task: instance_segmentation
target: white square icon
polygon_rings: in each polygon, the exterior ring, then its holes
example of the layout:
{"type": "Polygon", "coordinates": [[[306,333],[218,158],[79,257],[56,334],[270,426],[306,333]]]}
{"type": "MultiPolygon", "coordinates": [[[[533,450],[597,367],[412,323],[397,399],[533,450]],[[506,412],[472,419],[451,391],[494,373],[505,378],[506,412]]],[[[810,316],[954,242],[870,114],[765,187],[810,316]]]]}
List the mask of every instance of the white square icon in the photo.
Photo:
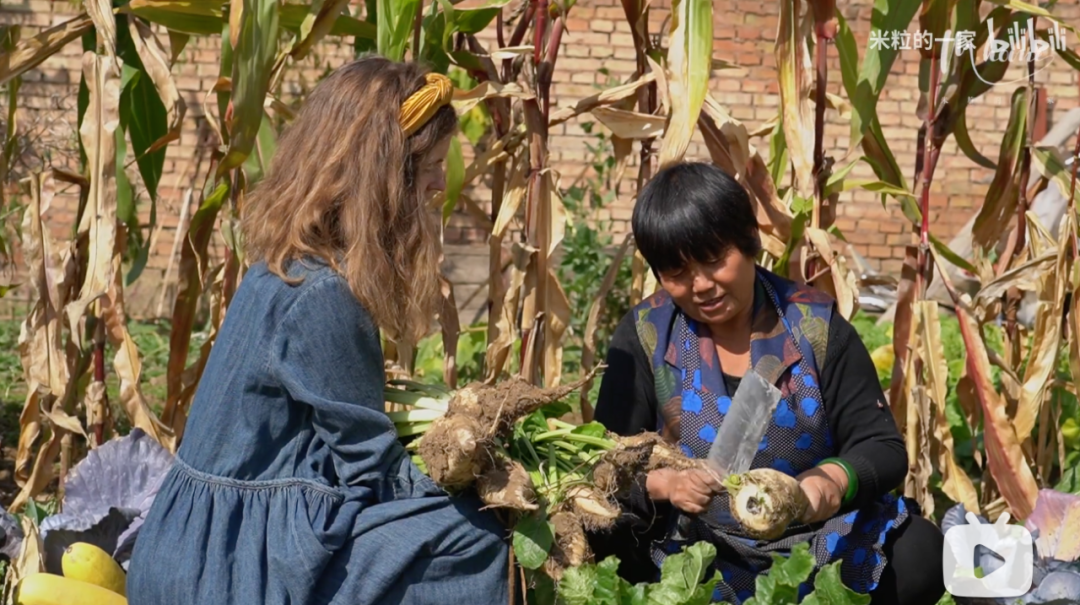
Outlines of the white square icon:
{"type": "Polygon", "coordinates": [[[995,524],[981,523],[973,513],[968,512],[966,516],[969,524],[953,526],[945,533],[942,564],[946,589],[952,596],[986,598],[1017,597],[1030,592],[1034,569],[1033,539],[1030,532],[1022,526],[1008,524],[1009,514],[1004,512],[995,524]]]}

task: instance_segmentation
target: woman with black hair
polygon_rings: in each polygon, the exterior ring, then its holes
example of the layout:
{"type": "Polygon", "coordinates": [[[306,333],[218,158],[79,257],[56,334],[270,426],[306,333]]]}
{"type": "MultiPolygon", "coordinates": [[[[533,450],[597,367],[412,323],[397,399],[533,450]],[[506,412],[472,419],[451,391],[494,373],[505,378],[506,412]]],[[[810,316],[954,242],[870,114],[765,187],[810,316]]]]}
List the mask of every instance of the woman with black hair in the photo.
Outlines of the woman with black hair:
{"type": "MultiPolygon", "coordinates": [[[[935,525],[920,516],[915,502],[893,495],[908,471],[906,448],[887,406],[870,357],[853,326],[840,315],[833,299],[814,289],[785,279],[755,264],[760,242],[753,206],[744,188],[714,165],[687,162],[661,170],[640,192],[631,222],[635,241],[663,288],[626,314],[613,336],[594,418],[621,436],[654,430],[695,458],[705,458],[743,375],[751,368],[783,392],[751,468],[769,467],[796,477],[810,505],[805,515],[776,541],[747,538],[730,514],[727,493],[703,470],[658,470],[641,475],[624,506],[628,513],[613,533],[592,538],[598,560],[612,553],[621,559],[620,573],[631,582],[655,581],[664,558],[690,543],[706,539],[718,549],[714,567],[723,575],[713,600],[741,603],[754,594],[756,577],[771,566],[771,553],[786,555],[794,544],[807,541],[819,567],[842,558],[841,579],[856,592],[870,593],[874,604],[932,605],[945,593],[940,560],[944,537],[935,525]],[[675,532],[679,516],[691,520],[675,532]]],[[[800,600],[812,589],[812,577],[800,588],[800,600]]]]}

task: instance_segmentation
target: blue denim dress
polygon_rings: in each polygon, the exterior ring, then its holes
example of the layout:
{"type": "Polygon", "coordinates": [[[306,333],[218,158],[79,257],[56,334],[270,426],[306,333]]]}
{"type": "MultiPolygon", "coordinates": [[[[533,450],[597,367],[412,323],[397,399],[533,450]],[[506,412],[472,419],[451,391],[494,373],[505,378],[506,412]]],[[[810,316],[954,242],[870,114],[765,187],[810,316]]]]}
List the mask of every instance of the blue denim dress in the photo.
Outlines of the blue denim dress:
{"type": "Polygon", "coordinates": [[[508,601],[506,532],[476,498],[450,497],[412,464],[383,408],[384,369],[378,331],[341,276],[322,263],[310,260],[290,266],[289,275],[303,278],[301,285],[289,285],[258,263],[247,272],[229,308],[193,402],[175,464],[163,484],[137,540],[130,565],[127,589],[131,605],[260,604],[446,605],[458,603],[504,603],[508,601]]]}

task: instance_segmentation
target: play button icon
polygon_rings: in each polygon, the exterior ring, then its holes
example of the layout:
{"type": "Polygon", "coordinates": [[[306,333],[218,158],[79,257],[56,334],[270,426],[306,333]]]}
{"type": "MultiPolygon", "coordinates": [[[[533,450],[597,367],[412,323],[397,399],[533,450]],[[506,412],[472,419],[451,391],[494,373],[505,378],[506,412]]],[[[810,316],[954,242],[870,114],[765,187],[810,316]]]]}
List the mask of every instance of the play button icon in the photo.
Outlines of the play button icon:
{"type": "Polygon", "coordinates": [[[979,578],[983,578],[989,575],[1003,566],[1005,562],[1005,558],[984,544],[976,544],[973,550],[973,565],[975,577],[979,578]]]}
{"type": "Polygon", "coordinates": [[[1009,514],[1004,513],[996,524],[981,523],[970,511],[967,516],[969,524],[951,527],[946,533],[942,559],[943,572],[947,591],[954,596],[982,598],[1016,597],[1026,594],[1031,588],[1033,576],[1033,558],[1032,535],[1022,526],[1008,524],[1009,514]]]}

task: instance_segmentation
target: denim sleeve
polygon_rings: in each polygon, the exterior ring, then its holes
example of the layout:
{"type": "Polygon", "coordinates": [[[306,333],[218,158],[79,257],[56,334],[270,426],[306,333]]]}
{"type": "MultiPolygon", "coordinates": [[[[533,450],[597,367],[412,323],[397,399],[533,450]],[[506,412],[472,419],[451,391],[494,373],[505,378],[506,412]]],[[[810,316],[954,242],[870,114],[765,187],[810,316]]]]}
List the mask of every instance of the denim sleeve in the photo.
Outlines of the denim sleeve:
{"type": "Polygon", "coordinates": [[[386,499],[388,477],[392,481],[403,471],[402,462],[411,465],[397,437],[394,425],[385,413],[383,391],[385,380],[382,352],[378,332],[370,316],[352,295],[343,279],[335,275],[328,277],[308,277],[312,282],[305,285],[280,324],[271,357],[274,372],[291,398],[312,408],[311,419],[316,435],[329,447],[338,480],[352,498],[369,503],[386,499]]]}

